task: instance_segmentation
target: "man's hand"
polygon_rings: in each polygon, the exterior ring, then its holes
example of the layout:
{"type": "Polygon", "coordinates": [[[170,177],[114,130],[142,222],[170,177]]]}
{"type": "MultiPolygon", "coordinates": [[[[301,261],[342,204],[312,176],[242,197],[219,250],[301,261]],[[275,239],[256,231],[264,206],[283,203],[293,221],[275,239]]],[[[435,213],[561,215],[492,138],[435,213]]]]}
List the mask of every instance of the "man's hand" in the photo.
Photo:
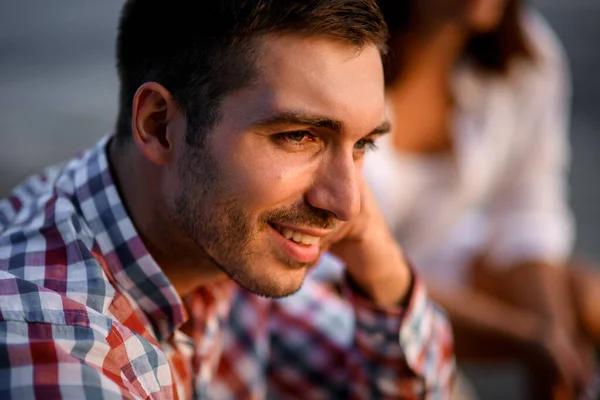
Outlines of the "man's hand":
{"type": "Polygon", "coordinates": [[[341,259],[345,264],[348,272],[356,284],[373,300],[381,306],[396,305],[405,298],[411,282],[411,273],[400,248],[390,232],[371,191],[363,180],[361,187],[361,212],[357,217],[343,225],[331,241],[330,251],[341,259]]]}

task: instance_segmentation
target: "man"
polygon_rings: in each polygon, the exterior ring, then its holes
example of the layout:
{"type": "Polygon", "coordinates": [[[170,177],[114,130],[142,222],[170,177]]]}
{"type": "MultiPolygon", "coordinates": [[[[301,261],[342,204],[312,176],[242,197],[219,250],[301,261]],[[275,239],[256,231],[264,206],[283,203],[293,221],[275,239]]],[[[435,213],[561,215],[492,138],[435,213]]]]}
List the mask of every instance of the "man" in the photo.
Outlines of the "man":
{"type": "Polygon", "coordinates": [[[117,59],[121,88],[117,132],[61,169],[52,169],[29,179],[0,204],[1,398],[362,398],[444,398],[448,395],[453,369],[449,326],[412,274],[362,182],[361,169],[364,152],[389,127],[384,115],[382,57],[386,35],[385,25],[374,0],[268,0],[192,1],[130,0],[124,6],[117,42],[117,59]],[[277,301],[300,290],[307,272],[328,248],[346,262],[347,278],[341,295],[308,279],[299,294],[277,301]]]}

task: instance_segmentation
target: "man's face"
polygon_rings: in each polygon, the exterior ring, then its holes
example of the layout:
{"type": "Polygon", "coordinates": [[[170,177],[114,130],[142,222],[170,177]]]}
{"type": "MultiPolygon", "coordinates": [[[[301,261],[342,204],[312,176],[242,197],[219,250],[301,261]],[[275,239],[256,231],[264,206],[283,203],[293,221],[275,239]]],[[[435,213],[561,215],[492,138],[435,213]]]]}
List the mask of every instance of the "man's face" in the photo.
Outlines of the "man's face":
{"type": "Polygon", "coordinates": [[[186,233],[236,282],[252,292],[269,297],[279,297],[291,294],[300,288],[308,268],[316,263],[326,242],[340,225],[356,216],[360,210],[359,184],[364,153],[379,134],[387,130],[385,119],[382,62],[378,51],[373,45],[358,49],[342,42],[328,39],[285,35],[266,38],[258,66],[260,73],[256,82],[224,99],[221,106],[221,119],[208,135],[202,149],[186,148],[178,162],[178,182],[173,211],[176,220],[186,233]]]}

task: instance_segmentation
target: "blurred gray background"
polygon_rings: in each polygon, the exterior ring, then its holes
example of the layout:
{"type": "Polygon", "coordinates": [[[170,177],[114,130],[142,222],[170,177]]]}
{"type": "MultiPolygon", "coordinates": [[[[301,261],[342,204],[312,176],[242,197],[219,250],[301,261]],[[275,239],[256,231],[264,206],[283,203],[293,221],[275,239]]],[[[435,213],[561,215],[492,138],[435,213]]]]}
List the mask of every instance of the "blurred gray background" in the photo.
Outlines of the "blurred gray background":
{"type": "MultiPolygon", "coordinates": [[[[117,20],[122,0],[0,0],[0,196],[28,175],[51,163],[69,158],[81,149],[91,145],[103,135],[112,130],[115,117],[118,91],[113,55],[117,20]]],[[[600,170],[600,64],[600,0],[538,0],[533,2],[548,19],[561,39],[570,58],[574,84],[574,95],[572,129],[573,162],[571,175],[572,203],[578,222],[577,251],[600,261],[600,241],[596,236],[600,227],[600,186],[597,175],[600,170]]],[[[520,379],[514,374],[487,374],[487,368],[479,367],[468,372],[477,378],[475,383],[483,399],[515,398],[520,379]]]]}
{"type": "MultiPolygon", "coordinates": [[[[23,178],[50,163],[69,158],[79,150],[93,144],[102,135],[112,130],[115,117],[118,88],[113,55],[117,20],[122,0],[0,0],[0,195],[4,194],[23,178]]],[[[574,100],[572,128],[573,163],[571,176],[572,202],[578,222],[577,250],[600,261],[600,249],[596,237],[600,222],[600,187],[596,174],[600,169],[600,157],[595,156],[600,150],[600,17],[600,0],[537,0],[532,3],[549,19],[562,41],[570,58],[574,82],[574,100]]]]}

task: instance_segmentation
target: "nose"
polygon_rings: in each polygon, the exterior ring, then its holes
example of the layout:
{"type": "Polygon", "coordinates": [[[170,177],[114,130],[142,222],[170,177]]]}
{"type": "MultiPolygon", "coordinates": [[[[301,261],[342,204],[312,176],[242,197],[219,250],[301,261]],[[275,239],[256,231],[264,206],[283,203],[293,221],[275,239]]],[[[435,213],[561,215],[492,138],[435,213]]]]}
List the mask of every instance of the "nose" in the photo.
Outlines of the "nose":
{"type": "Polygon", "coordinates": [[[347,221],[358,215],[360,211],[360,169],[354,159],[353,155],[341,152],[338,154],[333,155],[324,161],[317,171],[313,184],[306,195],[307,202],[313,207],[325,210],[334,215],[336,219],[343,221],[347,221]]]}

